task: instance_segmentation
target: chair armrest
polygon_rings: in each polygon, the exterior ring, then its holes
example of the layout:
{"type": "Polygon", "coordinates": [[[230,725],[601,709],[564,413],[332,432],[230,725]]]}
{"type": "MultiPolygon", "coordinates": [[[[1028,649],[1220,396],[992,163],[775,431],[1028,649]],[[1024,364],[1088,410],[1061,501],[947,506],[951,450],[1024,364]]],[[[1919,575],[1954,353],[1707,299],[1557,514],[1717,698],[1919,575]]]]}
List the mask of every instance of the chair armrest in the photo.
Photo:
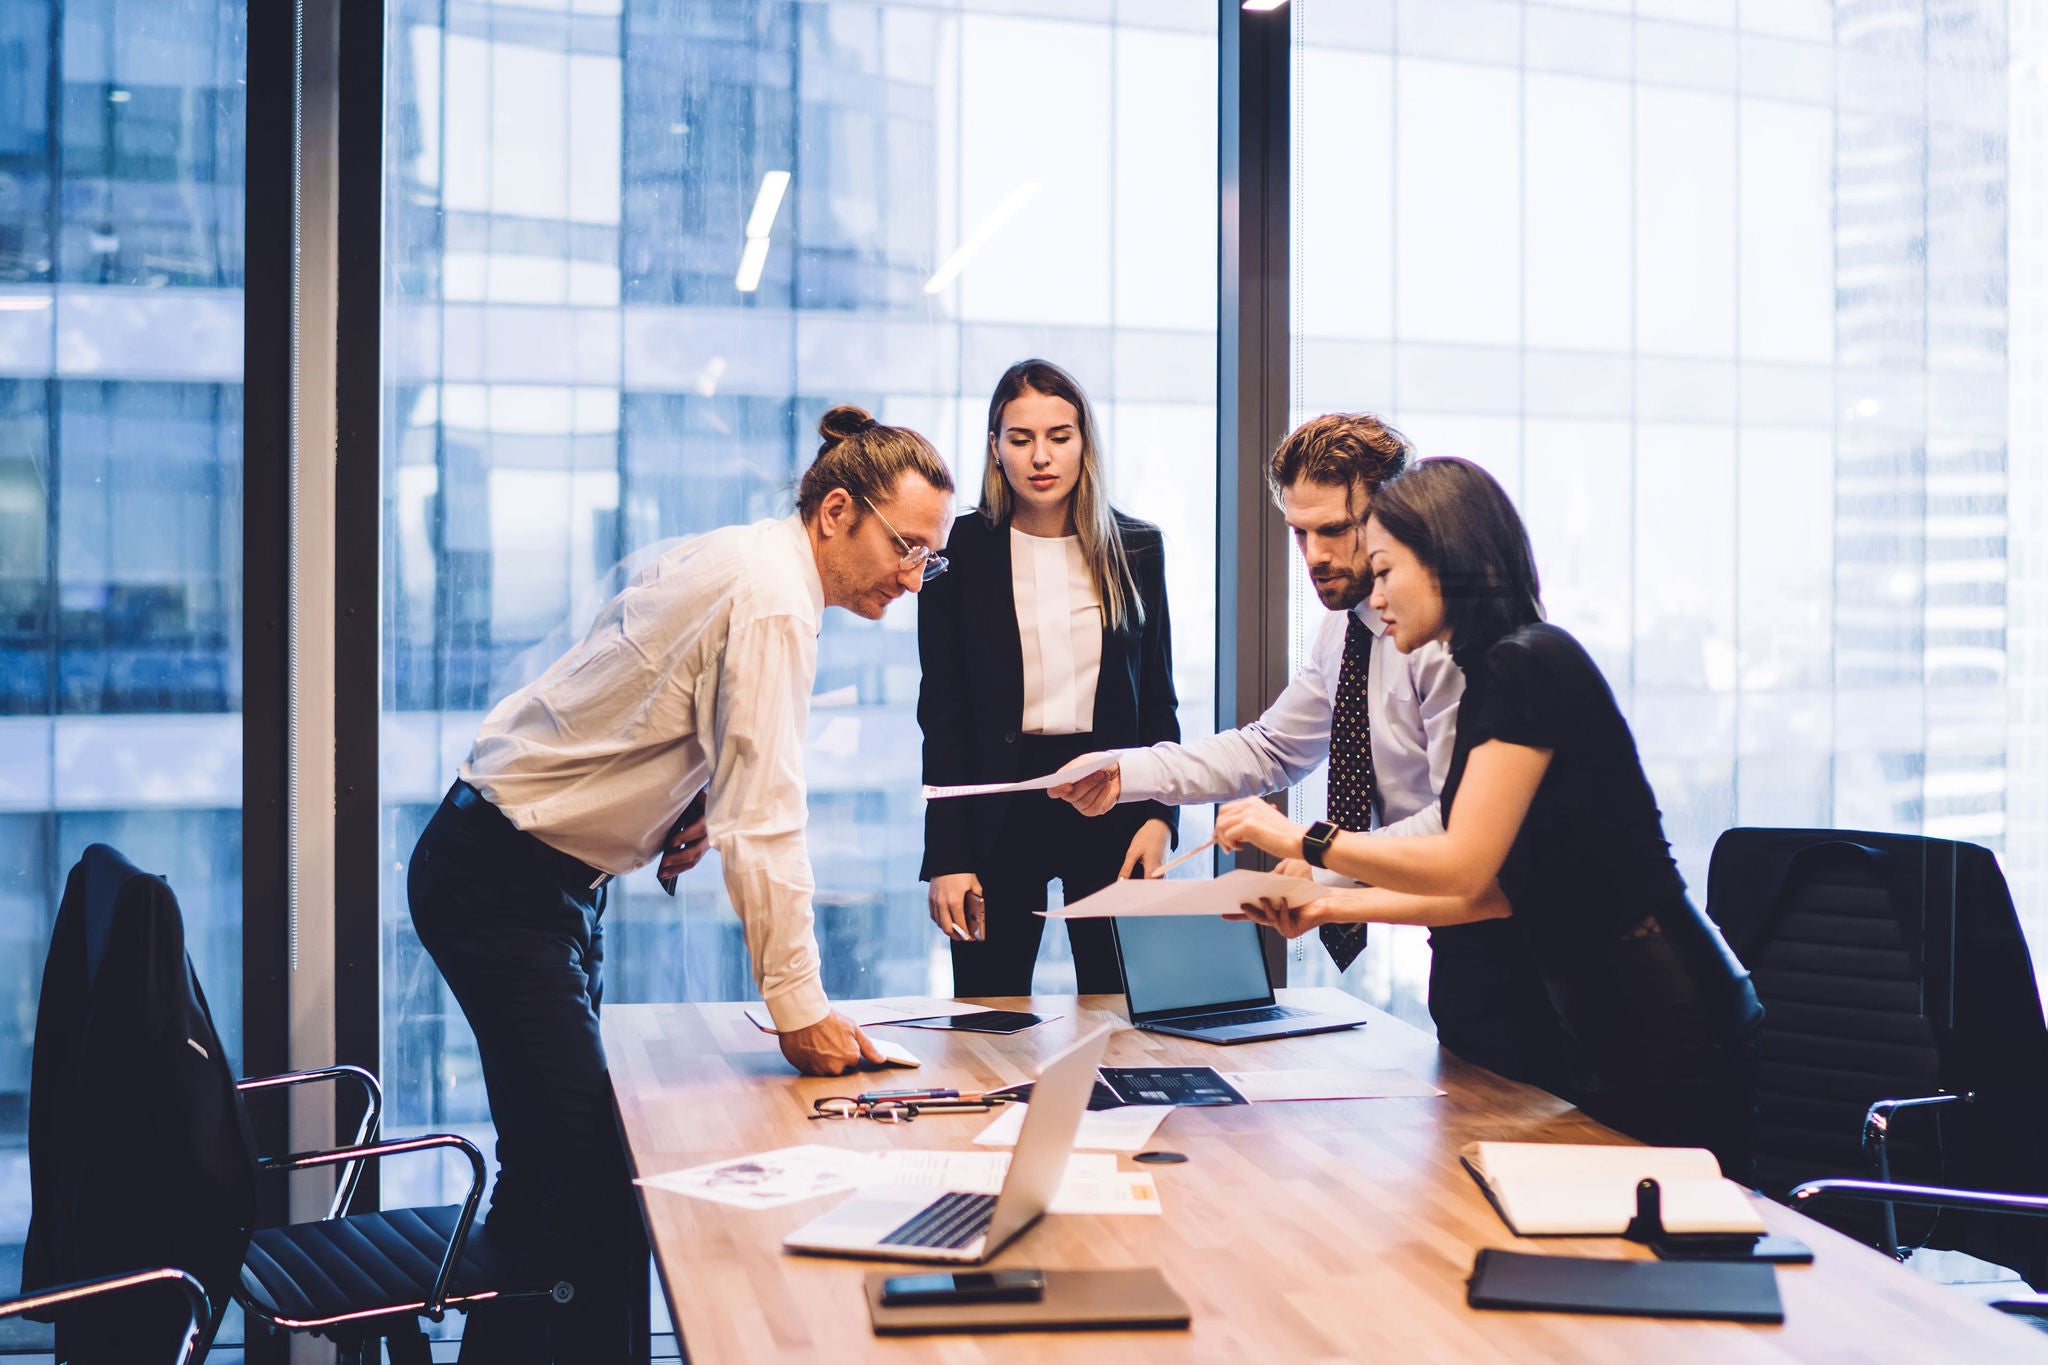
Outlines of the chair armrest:
{"type": "Polygon", "coordinates": [[[210,1320],[211,1310],[203,1287],[190,1273],[174,1268],[167,1267],[75,1283],[0,1303],[0,1318],[38,1313],[54,1308],[136,1287],[157,1283],[173,1283],[182,1291],[186,1301],[188,1324],[180,1343],[174,1365],[188,1365],[196,1351],[202,1326],[210,1320]]]}
{"type": "Polygon", "coordinates": [[[1945,1093],[1922,1097],[1882,1099],[1875,1102],[1867,1109],[1861,1132],[1861,1144],[1874,1158],[1880,1180],[1890,1180],[1887,1142],[1893,1117],[1900,1111],[1935,1107],[1955,1103],[1971,1103],[1974,1099],[1974,1091],[1958,1094],[1945,1093]]]}
{"type": "Polygon", "coordinates": [[[440,1322],[454,1272],[472,1228],[486,1181],[486,1165],[479,1149],[468,1140],[453,1134],[430,1134],[412,1138],[390,1140],[367,1145],[259,1159],[259,1169],[267,1171],[290,1171],[443,1148],[459,1149],[471,1165],[472,1181],[423,1310],[432,1321],[440,1322]]]}
{"type": "MultiPolygon", "coordinates": [[[[381,1121],[381,1087],[373,1074],[363,1068],[352,1065],[337,1066],[240,1080],[236,1084],[236,1090],[246,1093],[262,1090],[292,1087],[313,1082],[353,1080],[363,1091],[366,1108],[351,1145],[362,1146],[374,1140],[379,1130],[381,1121]]],[[[327,1216],[331,1219],[342,1215],[352,1201],[364,1165],[359,1161],[349,1166],[342,1174],[327,1216]]]]}
{"type": "Polygon", "coordinates": [[[1809,1181],[1794,1188],[1788,1196],[1793,1208],[1802,1209],[1816,1199],[1837,1198],[1960,1210],[2048,1217],[2048,1196],[2001,1193],[1954,1188],[1842,1179],[1809,1181]]]}

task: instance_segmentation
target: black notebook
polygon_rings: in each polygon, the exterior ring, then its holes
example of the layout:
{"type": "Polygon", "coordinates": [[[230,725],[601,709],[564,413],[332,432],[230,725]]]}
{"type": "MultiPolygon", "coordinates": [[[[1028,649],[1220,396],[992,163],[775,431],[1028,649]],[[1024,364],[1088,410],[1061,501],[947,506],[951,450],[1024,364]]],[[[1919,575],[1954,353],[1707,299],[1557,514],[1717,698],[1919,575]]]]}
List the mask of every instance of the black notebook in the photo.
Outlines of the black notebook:
{"type": "Polygon", "coordinates": [[[1145,1329],[1186,1329],[1190,1323],[1190,1308],[1154,1267],[1126,1269],[1046,1270],[1043,1298],[1024,1302],[986,1302],[949,1305],[884,1306],[881,1302],[882,1282],[901,1271],[885,1270],[867,1274],[866,1289],[873,1331],[878,1335],[949,1332],[954,1333],[1075,1329],[1118,1330],[1145,1329]]]}
{"type": "Polygon", "coordinates": [[[1468,1305],[1477,1308],[1552,1311],[1777,1323],[1784,1319],[1773,1266],[1767,1263],[1590,1259],[1486,1249],[1479,1252],[1468,1285],[1468,1305]]]}

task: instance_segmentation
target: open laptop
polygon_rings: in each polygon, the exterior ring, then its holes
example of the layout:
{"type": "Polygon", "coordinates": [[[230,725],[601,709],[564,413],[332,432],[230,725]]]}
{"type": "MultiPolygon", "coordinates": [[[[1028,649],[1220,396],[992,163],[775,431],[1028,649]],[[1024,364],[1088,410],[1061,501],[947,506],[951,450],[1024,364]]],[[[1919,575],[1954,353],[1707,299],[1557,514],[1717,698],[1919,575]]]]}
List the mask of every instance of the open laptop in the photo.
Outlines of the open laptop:
{"type": "Polygon", "coordinates": [[[1209,916],[1128,916],[1111,919],[1130,1017],[1136,1028],[1221,1044],[1229,1044],[1339,1030],[1365,1023],[1365,1019],[1277,1005],[1268,977],[1256,923],[1209,916]]]}
{"type": "Polygon", "coordinates": [[[950,1191],[935,1196],[929,1187],[883,1185],[856,1193],[827,1213],[789,1234],[782,1246],[790,1251],[971,1264],[986,1260],[1045,1213],[1060,1184],[1111,1029],[1105,1025],[1045,1064],[1037,1078],[1001,1191],[994,1195],[950,1191]]]}

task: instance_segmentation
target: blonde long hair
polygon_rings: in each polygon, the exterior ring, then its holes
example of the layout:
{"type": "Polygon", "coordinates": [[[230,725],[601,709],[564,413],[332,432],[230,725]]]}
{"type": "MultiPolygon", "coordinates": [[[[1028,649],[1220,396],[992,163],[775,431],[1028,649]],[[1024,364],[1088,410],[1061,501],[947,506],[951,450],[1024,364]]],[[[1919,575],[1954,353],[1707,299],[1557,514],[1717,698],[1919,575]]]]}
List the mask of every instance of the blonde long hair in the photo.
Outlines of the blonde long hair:
{"type": "Polygon", "coordinates": [[[1066,400],[1076,409],[1082,451],[1079,475],[1070,500],[1076,533],[1109,629],[1119,631],[1144,623],[1144,609],[1104,485],[1091,405],[1077,382],[1061,368],[1040,358],[1013,363],[998,381],[990,403],[980,514],[994,527],[1008,527],[1014,510],[1014,495],[995,451],[1005,407],[1028,391],[1066,400]]]}

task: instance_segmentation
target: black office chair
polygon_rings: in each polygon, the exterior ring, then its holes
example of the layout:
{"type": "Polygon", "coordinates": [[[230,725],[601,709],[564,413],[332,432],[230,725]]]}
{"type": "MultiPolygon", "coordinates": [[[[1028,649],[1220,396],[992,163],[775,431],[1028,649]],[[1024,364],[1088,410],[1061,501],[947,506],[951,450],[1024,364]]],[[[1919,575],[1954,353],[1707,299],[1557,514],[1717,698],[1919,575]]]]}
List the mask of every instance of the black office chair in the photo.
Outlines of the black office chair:
{"type": "MultiPolygon", "coordinates": [[[[377,1359],[381,1341],[396,1365],[422,1365],[431,1358],[419,1318],[440,1319],[446,1309],[485,1300],[572,1292],[566,1284],[519,1290],[500,1283],[482,1230],[471,1234],[485,1181],[484,1158],[472,1143],[448,1133],[378,1142],[382,1098],[375,1077],[352,1065],[234,1081],[184,946],[182,918],[170,889],[104,845],[93,845],[73,870],[55,926],[38,1014],[30,1113],[30,1158],[35,1212],[24,1254],[24,1283],[52,1283],[111,1264],[177,1263],[192,1266],[211,1307],[201,1341],[209,1344],[232,1297],[251,1321],[332,1337],[344,1362],[377,1359]],[[256,1157],[243,1099],[247,1094],[315,1083],[352,1083],[364,1096],[354,1141],[339,1149],[256,1157]],[[348,1213],[365,1161],[437,1149],[458,1150],[470,1167],[470,1188],[459,1206],[348,1213]],[[336,1192],[325,1219],[282,1227],[252,1228],[257,1173],[308,1169],[341,1166],[336,1192]]],[[[69,1340],[81,1361],[129,1359],[132,1323],[59,1311],[59,1349],[69,1340]]]]}
{"type": "MultiPolygon", "coordinates": [[[[1815,829],[1732,829],[1717,841],[1708,872],[1708,911],[1752,976],[1764,1008],[1756,1098],[1755,1178],[1766,1193],[1788,1200],[1796,1187],[1877,1177],[1879,1183],[2048,1195],[2048,1035],[2026,945],[1995,857],[1976,845],[1904,835],[1815,829]]],[[[1827,1220],[1897,1256],[1902,1242],[1961,1250],[2017,1270],[2032,1283],[2048,1274],[2048,1225],[1990,1216],[1987,1206],[1966,1200],[1946,1205],[1947,1213],[1899,1215],[1892,1203],[1926,1210],[1925,1200],[1902,1200],[1828,1210],[1827,1220]]]]}
{"type": "Polygon", "coordinates": [[[200,1348],[200,1336],[210,1314],[207,1297],[201,1283],[184,1271],[167,1267],[57,1287],[43,1292],[0,1303],[0,1319],[21,1316],[44,1319],[58,1309],[142,1287],[157,1284],[171,1284],[180,1290],[187,1320],[176,1341],[175,1365],[192,1365],[200,1348]]]}
{"type": "MultiPolygon", "coordinates": [[[[2048,1218],[2048,1198],[1884,1181],[1825,1179],[1806,1182],[1792,1189],[1787,1202],[1794,1208],[1811,1214],[1816,1203],[1831,1200],[1874,1202],[1880,1206],[1888,1223],[1899,1204],[1933,1210],[2048,1218]]],[[[2027,1319],[2036,1327],[2048,1332],[2048,1294],[2007,1295],[1987,1300],[1989,1307],[2027,1319]]]]}

